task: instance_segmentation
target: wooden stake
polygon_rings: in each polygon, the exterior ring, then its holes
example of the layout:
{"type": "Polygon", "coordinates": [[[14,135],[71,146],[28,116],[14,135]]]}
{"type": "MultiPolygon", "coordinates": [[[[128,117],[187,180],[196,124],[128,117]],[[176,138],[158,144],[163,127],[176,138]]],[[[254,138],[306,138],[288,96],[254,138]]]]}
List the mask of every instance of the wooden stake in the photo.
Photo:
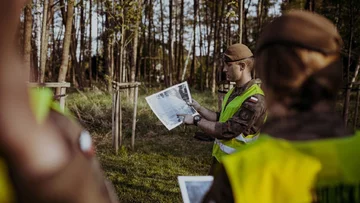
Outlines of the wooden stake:
{"type": "Polygon", "coordinates": [[[136,121],[137,109],[138,92],[138,87],[136,84],[135,89],[134,108],[133,121],[132,132],[132,136],[131,145],[133,150],[134,150],[135,138],[136,121]]]}
{"type": "MultiPolygon", "coordinates": [[[[62,111],[66,110],[65,109],[65,99],[66,97],[65,96],[61,96],[60,99],[60,106],[62,111]]],[[[60,91],[60,95],[66,95],[66,88],[65,87],[61,87],[60,91]]]]}
{"type": "Polygon", "coordinates": [[[133,123],[132,128],[132,135],[131,146],[133,150],[134,148],[135,142],[136,122],[137,110],[138,90],[138,86],[142,84],[138,82],[130,83],[121,83],[114,81],[111,83],[113,84],[113,88],[116,93],[117,94],[113,94],[112,116],[113,116],[112,124],[113,142],[113,147],[115,147],[116,152],[118,152],[118,148],[123,145],[122,140],[123,140],[122,131],[122,119],[121,98],[121,91],[119,90],[125,89],[125,91],[129,89],[130,88],[135,88],[134,101],[133,123]]]}
{"type": "Polygon", "coordinates": [[[118,123],[119,127],[119,143],[120,141],[119,145],[122,146],[122,139],[123,141],[122,132],[122,116],[121,101],[121,91],[119,91],[119,125],[118,123]]]}
{"type": "Polygon", "coordinates": [[[360,86],[358,86],[357,93],[357,97],[355,111],[354,125],[354,129],[356,129],[358,120],[359,107],[360,99],[360,86]]]}
{"type": "Polygon", "coordinates": [[[115,127],[114,123],[115,117],[115,90],[113,90],[112,95],[112,121],[113,125],[112,126],[112,143],[114,148],[116,148],[115,137],[115,127]]]}
{"type": "Polygon", "coordinates": [[[116,89],[116,93],[115,100],[116,98],[115,109],[115,140],[116,148],[115,146],[116,152],[117,153],[118,153],[119,143],[119,121],[118,123],[119,117],[119,107],[120,99],[119,92],[120,92],[117,87],[116,89]]]}

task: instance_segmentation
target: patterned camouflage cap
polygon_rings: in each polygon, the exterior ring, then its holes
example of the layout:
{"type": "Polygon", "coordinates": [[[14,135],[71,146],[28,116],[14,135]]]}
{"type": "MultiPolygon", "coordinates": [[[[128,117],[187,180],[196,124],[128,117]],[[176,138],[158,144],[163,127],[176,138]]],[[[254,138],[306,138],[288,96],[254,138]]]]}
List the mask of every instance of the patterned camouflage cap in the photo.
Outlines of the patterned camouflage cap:
{"type": "Polygon", "coordinates": [[[224,61],[227,62],[234,62],[242,60],[248,58],[253,57],[253,53],[251,51],[246,45],[239,43],[235,44],[234,44],[228,47],[224,54],[224,61]]]}
{"type": "Polygon", "coordinates": [[[320,52],[326,54],[330,54],[339,53],[343,42],[334,24],[324,17],[307,11],[291,11],[276,19],[271,23],[265,27],[258,41],[256,49],[256,53],[258,53],[265,48],[272,45],[277,44],[296,46],[320,52]]]}

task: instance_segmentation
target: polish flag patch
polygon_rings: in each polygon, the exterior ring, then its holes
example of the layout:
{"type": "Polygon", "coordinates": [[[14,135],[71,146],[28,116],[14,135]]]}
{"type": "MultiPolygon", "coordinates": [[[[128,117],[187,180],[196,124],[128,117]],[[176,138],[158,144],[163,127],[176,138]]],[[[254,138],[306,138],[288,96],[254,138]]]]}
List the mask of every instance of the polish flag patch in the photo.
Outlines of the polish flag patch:
{"type": "Polygon", "coordinates": [[[259,100],[255,97],[250,97],[249,101],[253,103],[257,103],[258,101],[259,100]]]}

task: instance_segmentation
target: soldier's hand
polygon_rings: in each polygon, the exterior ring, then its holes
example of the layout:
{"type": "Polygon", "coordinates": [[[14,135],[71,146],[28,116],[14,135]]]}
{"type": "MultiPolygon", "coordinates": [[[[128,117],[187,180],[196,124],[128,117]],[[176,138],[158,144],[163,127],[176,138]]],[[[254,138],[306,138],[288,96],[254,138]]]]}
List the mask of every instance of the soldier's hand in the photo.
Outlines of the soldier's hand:
{"type": "Polygon", "coordinates": [[[192,99],[192,102],[189,102],[187,103],[188,105],[193,107],[196,111],[200,111],[201,107],[202,107],[196,100],[192,99]]]}
{"type": "Polygon", "coordinates": [[[188,125],[192,125],[194,124],[194,120],[192,115],[188,114],[177,114],[178,117],[183,117],[183,123],[188,125]]]}

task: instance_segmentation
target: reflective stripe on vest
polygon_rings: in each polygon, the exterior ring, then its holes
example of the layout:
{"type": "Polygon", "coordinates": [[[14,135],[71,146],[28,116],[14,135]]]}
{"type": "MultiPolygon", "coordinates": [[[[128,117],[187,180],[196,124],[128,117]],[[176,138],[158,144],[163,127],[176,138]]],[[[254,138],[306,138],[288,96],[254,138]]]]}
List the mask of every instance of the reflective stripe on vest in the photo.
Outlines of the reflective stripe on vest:
{"type": "MultiPolygon", "coordinates": [[[[227,154],[231,154],[235,152],[236,150],[237,149],[227,146],[220,141],[221,140],[215,139],[215,144],[217,144],[221,150],[227,154]]],[[[247,138],[242,134],[241,134],[235,138],[233,139],[236,139],[238,141],[246,143],[246,144],[256,140],[257,138],[258,140],[259,134],[258,134],[255,136],[251,138],[247,138]]]]}
{"type": "Polygon", "coordinates": [[[221,142],[220,140],[216,139],[215,140],[215,144],[219,146],[220,149],[224,152],[228,154],[231,154],[235,152],[236,150],[236,149],[229,147],[222,143],[221,142]]]}
{"type": "MultiPolygon", "coordinates": [[[[238,111],[245,100],[257,94],[264,95],[263,91],[261,89],[257,84],[253,84],[252,86],[245,91],[240,95],[236,97],[230,102],[227,104],[228,99],[234,90],[234,88],[229,91],[225,96],[222,106],[222,110],[220,115],[219,122],[223,123],[232,117],[238,111]]],[[[220,162],[222,157],[223,156],[234,152],[240,147],[245,144],[257,139],[259,134],[251,135],[247,135],[246,137],[241,133],[239,136],[230,140],[216,140],[214,144],[212,155],[220,162]]]]}
{"type": "Polygon", "coordinates": [[[249,143],[258,139],[259,135],[259,133],[257,134],[256,135],[252,137],[246,136],[248,137],[244,137],[244,136],[245,135],[241,134],[235,138],[237,140],[241,142],[248,143],[249,143]]]}

